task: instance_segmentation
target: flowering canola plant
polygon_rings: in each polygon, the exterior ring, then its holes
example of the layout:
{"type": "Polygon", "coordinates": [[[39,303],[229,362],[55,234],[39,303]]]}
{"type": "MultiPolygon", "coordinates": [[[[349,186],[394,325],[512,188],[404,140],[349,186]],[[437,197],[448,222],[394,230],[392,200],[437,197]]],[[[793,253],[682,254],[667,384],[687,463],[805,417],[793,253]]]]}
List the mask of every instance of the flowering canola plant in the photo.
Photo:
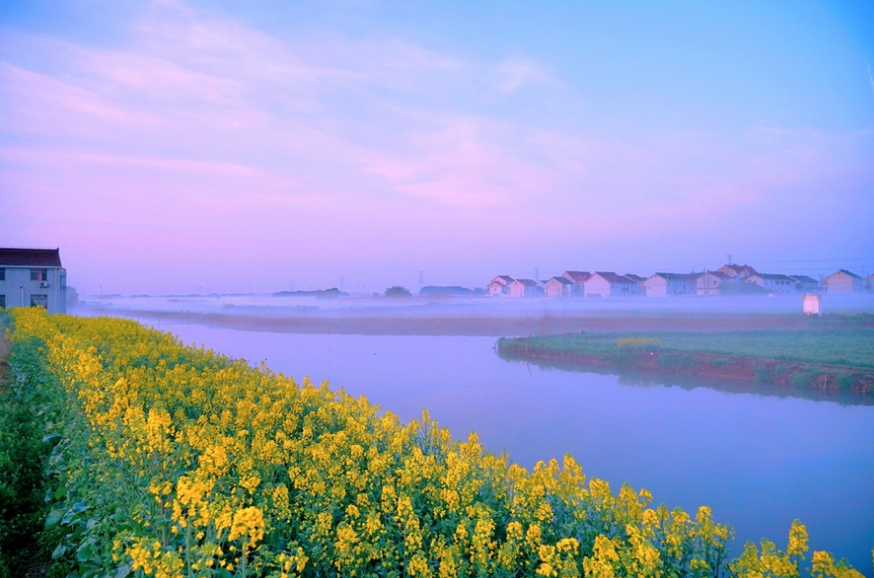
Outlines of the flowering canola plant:
{"type": "MultiPolygon", "coordinates": [[[[70,529],[54,556],[73,564],[76,576],[233,577],[237,576],[464,577],[707,577],[725,575],[760,577],[799,576],[807,545],[807,532],[799,522],[792,525],[786,554],[764,540],[760,550],[750,543],[737,561],[725,560],[730,528],[713,520],[710,509],[702,506],[695,515],[652,505],[652,495],[625,485],[615,494],[605,481],[586,477],[572,457],[537,464],[530,472],[501,456],[485,453],[475,434],[459,443],[425,413],[408,425],[364,399],[284,376],[198,348],[184,346],[171,335],[123,319],[50,316],[37,309],[15,309],[13,347],[32,345],[40,368],[39,386],[63,388],[68,404],[52,460],[56,480],[55,503],[47,521],[70,529]]],[[[862,575],[823,552],[814,552],[812,576],[854,578],[862,575]]]]}

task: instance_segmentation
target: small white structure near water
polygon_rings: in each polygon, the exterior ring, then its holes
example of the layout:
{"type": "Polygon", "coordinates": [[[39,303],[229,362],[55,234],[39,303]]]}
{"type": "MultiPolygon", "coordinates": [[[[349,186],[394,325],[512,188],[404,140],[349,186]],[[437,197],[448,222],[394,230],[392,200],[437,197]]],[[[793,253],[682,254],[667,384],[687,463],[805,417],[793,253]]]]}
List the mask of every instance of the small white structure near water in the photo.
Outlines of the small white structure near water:
{"type": "Polygon", "coordinates": [[[815,315],[820,316],[822,315],[821,304],[821,296],[817,294],[805,294],[803,297],[802,309],[804,315],[815,315]]]}

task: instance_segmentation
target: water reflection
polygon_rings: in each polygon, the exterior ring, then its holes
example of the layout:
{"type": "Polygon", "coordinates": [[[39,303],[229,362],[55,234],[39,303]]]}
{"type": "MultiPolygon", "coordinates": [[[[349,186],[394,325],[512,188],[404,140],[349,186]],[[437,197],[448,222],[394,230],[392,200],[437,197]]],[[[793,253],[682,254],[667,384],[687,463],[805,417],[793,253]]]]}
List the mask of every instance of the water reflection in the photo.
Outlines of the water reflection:
{"type": "Polygon", "coordinates": [[[874,405],[874,395],[836,390],[824,390],[808,387],[802,387],[786,384],[776,384],[679,374],[667,374],[623,368],[608,368],[598,365],[566,361],[532,359],[526,360],[498,352],[498,357],[509,363],[519,364],[529,367],[533,366],[547,372],[553,370],[566,372],[617,376],[617,384],[624,386],[648,388],[657,387],[676,387],[689,391],[699,388],[707,388],[728,393],[751,394],[764,397],[797,398],[822,402],[833,402],[842,405],[874,405]]]}

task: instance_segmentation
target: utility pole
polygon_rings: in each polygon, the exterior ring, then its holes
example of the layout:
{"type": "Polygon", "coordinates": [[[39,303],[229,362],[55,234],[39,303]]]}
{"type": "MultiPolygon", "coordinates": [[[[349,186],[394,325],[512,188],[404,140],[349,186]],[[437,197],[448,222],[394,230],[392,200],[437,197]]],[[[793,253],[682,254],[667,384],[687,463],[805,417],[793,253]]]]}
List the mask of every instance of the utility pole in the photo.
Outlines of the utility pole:
{"type": "Polygon", "coordinates": [[[539,283],[539,267],[534,266],[534,281],[537,283],[539,283]]]}
{"type": "Polygon", "coordinates": [[[729,253],[728,255],[727,253],[727,265],[731,266],[732,264],[733,266],[733,255],[729,253]]]}

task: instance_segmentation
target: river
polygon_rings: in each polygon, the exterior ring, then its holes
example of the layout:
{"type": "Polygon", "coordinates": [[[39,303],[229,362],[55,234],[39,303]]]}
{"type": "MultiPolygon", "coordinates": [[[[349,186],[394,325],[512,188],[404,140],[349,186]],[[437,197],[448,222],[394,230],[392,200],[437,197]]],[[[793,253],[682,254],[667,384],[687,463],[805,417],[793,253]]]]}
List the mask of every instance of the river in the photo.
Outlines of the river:
{"type": "Polygon", "coordinates": [[[592,373],[576,373],[502,361],[494,351],[495,338],[478,336],[314,335],[247,331],[163,322],[160,328],[176,333],[185,343],[201,344],[218,352],[256,364],[263,362],[272,370],[301,380],[305,376],[367,399],[407,421],[419,416],[424,407],[458,439],[475,430],[488,451],[508,451],[513,461],[529,468],[539,461],[571,453],[589,475],[607,480],[615,491],[625,482],[651,490],[656,503],[682,507],[693,514],[699,505],[711,506],[716,520],[733,525],[736,535],[731,554],[738,555],[744,542],[767,537],[785,550],[789,526],[796,517],[807,525],[812,549],[825,549],[848,560],[866,575],[871,575],[871,549],[874,544],[874,405],[853,405],[745,391],[741,394],[709,387],[671,387],[592,373]]]}

